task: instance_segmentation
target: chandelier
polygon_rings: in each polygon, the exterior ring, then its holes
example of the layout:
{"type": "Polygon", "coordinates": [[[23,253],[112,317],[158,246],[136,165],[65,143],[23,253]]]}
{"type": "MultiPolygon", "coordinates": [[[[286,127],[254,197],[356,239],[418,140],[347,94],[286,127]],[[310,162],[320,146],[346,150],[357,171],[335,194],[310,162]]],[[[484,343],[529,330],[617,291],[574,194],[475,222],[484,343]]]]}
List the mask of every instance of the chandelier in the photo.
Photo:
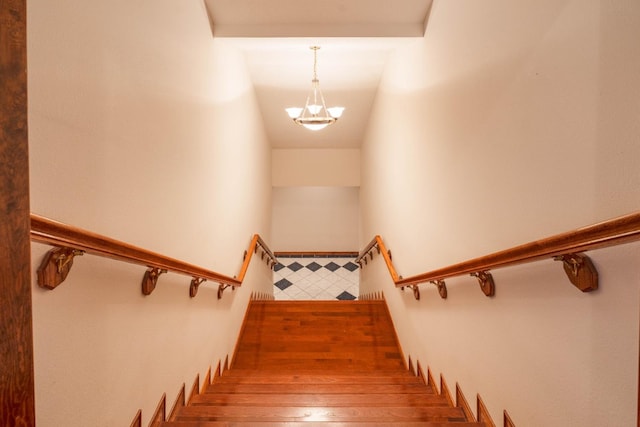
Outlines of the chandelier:
{"type": "Polygon", "coordinates": [[[317,75],[317,51],[321,48],[318,46],[311,46],[310,48],[314,53],[314,62],[312,86],[304,107],[303,108],[297,107],[286,108],[287,113],[297,124],[301,125],[310,130],[315,131],[320,130],[335,122],[342,114],[344,107],[335,107],[327,108],[319,85],[319,81],[317,75]]]}

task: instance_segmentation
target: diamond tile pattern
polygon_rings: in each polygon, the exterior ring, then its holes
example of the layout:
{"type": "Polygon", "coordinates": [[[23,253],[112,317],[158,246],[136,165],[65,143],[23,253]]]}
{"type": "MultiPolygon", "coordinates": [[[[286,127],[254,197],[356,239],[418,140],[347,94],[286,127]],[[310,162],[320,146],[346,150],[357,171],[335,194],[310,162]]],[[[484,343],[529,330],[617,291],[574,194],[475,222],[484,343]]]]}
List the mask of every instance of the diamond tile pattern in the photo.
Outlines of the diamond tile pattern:
{"type": "Polygon", "coordinates": [[[303,267],[304,266],[297,262],[293,262],[287,266],[289,269],[294,271],[295,272],[303,268],[303,267]]]}
{"type": "Polygon", "coordinates": [[[294,284],[286,279],[282,279],[273,284],[279,289],[282,290],[284,290],[288,288],[294,284]]]}
{"type": "Polygon", "coordinates": [[[319,264],[315,262],[313,262],[309,264],[305,267],[314,272],[323,267],[319,264]]]}
{"type": "Polygon", "coordinates": [[[357,270],[359,268],[358,265],[352,262],[349,262],[345,264],[342,267],[352,272],[357,270]]]}
{"type": "Polygon", "coordinates": [[[329,270],[333,272],[334,272],[340,268],[340,265],[337,264],[333,262],[327,263],[324,267],[329,270]]]}
{"type": "Polygon", "coordinates": [[[279,256],[279,262],[274,269],[273,280],[275,288],[274,293],[276,300],[355,300],[359,294],[359,268],[352,257],[334,257],[310,256],[290,258],[279,256]]]}
{"type": "Polygon", "coordinates": [[[348,292],[344,291],[339,295],[337,297],[338,300],[354,300],[357,298],[348,292]]]}

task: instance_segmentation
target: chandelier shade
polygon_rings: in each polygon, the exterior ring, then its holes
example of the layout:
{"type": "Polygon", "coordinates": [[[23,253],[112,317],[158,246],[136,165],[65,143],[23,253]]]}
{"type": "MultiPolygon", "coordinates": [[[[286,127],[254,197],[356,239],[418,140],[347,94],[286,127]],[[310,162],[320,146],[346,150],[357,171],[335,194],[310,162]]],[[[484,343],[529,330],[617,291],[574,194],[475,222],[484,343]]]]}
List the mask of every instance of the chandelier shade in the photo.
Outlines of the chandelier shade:
{"type": "Polygon", "coordinates": [[[317,75],[317,51],[321,48],[318,46],[311,46],[314,53],[314,61],[312,85],[311,89],[305,103],[304,107],[291,107],[285,109],[290,118],[296,123],[310,130],[315,131],[323,129],[329,125],[334,123],[342,114],[345,108],[336,106],[327,108],[319,83],[317,75]]]}

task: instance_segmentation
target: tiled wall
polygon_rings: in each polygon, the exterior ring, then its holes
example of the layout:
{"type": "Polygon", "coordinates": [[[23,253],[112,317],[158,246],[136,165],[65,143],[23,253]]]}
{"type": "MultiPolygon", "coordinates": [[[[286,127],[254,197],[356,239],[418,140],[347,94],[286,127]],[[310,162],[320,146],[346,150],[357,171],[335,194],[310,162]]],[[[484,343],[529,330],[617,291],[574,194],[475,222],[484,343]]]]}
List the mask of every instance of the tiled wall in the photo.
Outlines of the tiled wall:
{"type": "Polygon", "coordinates": [[[354,257],[330,257],[318,256],[290,257],[278,256],[279,263],[275,266],[273,275],[275,300],[351,300],[356,299],[359,293],[359,267],[354,261],[354,257]]]}

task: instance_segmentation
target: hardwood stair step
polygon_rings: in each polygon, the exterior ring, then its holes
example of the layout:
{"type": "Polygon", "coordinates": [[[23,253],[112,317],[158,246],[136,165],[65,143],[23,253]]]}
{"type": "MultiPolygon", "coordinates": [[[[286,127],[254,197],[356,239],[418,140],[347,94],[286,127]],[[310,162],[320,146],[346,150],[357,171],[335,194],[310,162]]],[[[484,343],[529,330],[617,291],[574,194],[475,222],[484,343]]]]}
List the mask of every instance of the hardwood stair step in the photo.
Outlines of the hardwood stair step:
{"type": "MultiPolygon", "coordinates": [[[[322,422],[318,421],[288,422],[253,421],[249,424],[241,421],[236,422],[222,421],[172,421],[160,423],[160,427],[244,427],[248,425],[260,427],[388,427],[391,423],[384,421],[352,422],[322,422]]],[[[392,424],[407,427],[486,427],[485,423],[471,422],[442,422],[404,421],[400,424],[392,424]]]]}
{"type": "Polygon", "coordinates": [[[380,422],[425,421],[467,421],[461,408],[453,407],[378,407],[374,406],[360,407],[285,407],[263,406],[187,406],[182,408],[175,421],[243,421],[247,422],[266,421],[278,422],[295,421],[322,421],[345,422],[355,421],[366,422],[373,421],[380,422]]]}
{"type": "Polygon", "coordinates": [[[397,393],[385,395],[384,398],[379,398],[374,399],[372,394],[357,393],[327,394],[263,393],[244,393],[240,394],[228,393],[203,393],[192,398],[190,405],[203,405],[262,406],[266,405],[273,406],[313,406],[328,407],[351,406],[405,406],[409,407],[420,406],[428,407],[437,406],[448,406],[448,402],[444,396],[425,393],[397,393]]]}
{"type": "Polygon", "coordinates": [[[309,372],[305,373],[279,374],[265,374],[258,371],[246,371],[238,370],[228,371],[229,373],[215,379],[215,384],[225,383],[242,384],[352,384],[356,383],[361,384],[418,384],[423,385],[423,380],[410,374],[381,375],[379,374],[347,375],[315,374],[309,372]]]}
{"type": "Polygon", "coordinates": [[[322,302],[314,301],[258,301],[250,304],[230,369],[214,379],[204,392],[191,397],[189,406],[178,408],[174,421],[160,423],[163,427],[272,426],[374,427],[392,425],[438,427],[454,426],[465,427],[481,427],[484,423],[468,422],[462,408],[452,407],[444,395],[438,395],[420,379],[406,369],[386,303],[379,301],[322,302]]]}
{"type": "Polygon", "coordinates": [[[265,384],[261,385],[251,384],[214,384],[214,386],[207,388],[204,394],[223,393],[227,394],[234,393],[260,393],[267,394],[271,393],[284,394],[288,393],[307,394],[366,394],[375,395],[395,393],[405,394],[409,393],[428,394],[428,387],[418,384],[381,384],[374,387],[369,384],[341,384],[337,385],[329,384],[298,384],[294,386],[286,384],[265,384]]]}

